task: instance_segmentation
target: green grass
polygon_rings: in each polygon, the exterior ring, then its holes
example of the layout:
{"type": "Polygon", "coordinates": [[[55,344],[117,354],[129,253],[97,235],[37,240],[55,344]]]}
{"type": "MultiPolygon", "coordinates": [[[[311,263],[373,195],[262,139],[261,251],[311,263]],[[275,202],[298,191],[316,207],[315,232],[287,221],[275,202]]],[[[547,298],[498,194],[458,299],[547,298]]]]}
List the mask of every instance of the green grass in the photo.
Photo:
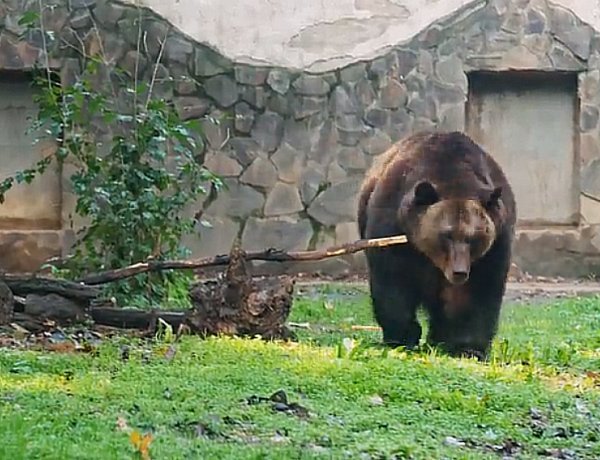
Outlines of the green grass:
{"type": "Polygon", "coordinates": [[[122,338],[103,343],[94,354],[69,354],[0,350],[0,459],[136,459],[127,431],[117,430],[117,421],[123,418],[132,429],[152,433],[151,459],[245,459],[364,458],[471,459],[502,458],[499,446],[519,443],[512,458],[544,458],[540,452],[564,449],[579,458],[600,458],[600,375],[600,299],[568,300],[546,305],[506,306],[491,363],[484,364],[428,352],[408,353],[371,346],[381,339],[378,331],[353,331],[351,325],[374,325],[365,288],[326,286],[318,289],[302,287],[290,321],[309,324],[298,330],[299,343],[267,343],[259,340],[220,338],[202,340],[186,336],[178,345],[174,359],[165,359],[166,339],[148,343],[122,338]],[[247,403],[248,397],[269,395],[283,389],[290,399],[310,411],[307,418],[300,413],[274,411],[272,402],[247,403]],[[122,360],[119,349],[126,342],[131,348],[129,360],[122,360]]]}

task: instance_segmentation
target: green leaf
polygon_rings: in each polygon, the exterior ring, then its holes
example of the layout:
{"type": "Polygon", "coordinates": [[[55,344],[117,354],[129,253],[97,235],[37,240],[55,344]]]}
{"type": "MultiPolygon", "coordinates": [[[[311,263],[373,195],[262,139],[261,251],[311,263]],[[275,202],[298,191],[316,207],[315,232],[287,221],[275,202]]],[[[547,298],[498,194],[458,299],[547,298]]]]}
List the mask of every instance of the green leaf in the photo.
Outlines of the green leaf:
{"type": "Polygon", "coordinates": [[[27,27],[31,27],[38,23],[40,16],[39,12],[30,10],[23,13],[23,15],[19,18],[18,23],[18,25],[27,27]]]}

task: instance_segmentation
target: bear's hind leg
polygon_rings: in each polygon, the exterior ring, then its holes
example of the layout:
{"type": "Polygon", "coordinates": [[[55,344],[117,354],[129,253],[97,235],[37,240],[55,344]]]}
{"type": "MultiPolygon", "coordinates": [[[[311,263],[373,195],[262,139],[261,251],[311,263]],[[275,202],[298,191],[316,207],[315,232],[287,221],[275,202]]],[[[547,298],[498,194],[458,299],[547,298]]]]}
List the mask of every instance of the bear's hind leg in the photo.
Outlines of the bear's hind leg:
{"type": "Polygon", "coordinates": [[[370,286],[374,315],[383,332],[383,340],[386,345],[393,347],[403,346],[409,350],[418,346],[422,331],[421,327],[416,318],[416,311],[419,303],[417,295],[412,288],[408,288],[397,282],[399,278],[389,277],[385,274],[375,272],[370,275],[370,286]]]}

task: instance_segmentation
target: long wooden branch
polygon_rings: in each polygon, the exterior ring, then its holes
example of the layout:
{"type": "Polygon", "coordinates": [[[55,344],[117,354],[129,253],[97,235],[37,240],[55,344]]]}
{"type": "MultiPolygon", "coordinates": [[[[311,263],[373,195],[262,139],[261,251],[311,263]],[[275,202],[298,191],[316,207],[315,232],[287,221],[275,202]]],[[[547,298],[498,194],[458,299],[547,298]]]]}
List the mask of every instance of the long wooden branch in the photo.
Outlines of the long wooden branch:
{"type": "MultiPolygon", "coordinates": [[[[403,235],[372,239],[361,239],[354,242],[333,246],[329,248],[311,251],[304,251],[286,252],[275,249],[268,249],[264,251],[247,252],[245,256],[246,261],[255,260],[280,262],[297,261],[314,261],[358,252],[369,248],[384,247],[407,243],[407,238],[403,235]]],[[[175,269],[195,269],[216,266],[228,265],[231,256],[226,254],[190,260],[154,261],[152,260],[131,265],[127,267],[97,273],[86,276],[77,280],[87,285],[98,285],[128,278],[147,272],[175,269]]]]}

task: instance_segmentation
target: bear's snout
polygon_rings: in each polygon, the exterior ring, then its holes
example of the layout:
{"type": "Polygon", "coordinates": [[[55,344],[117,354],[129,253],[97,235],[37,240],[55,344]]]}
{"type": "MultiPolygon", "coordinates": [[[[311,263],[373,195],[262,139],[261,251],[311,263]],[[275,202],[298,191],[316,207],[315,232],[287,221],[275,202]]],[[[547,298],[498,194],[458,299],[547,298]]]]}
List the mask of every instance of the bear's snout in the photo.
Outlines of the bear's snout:
{"type": "Polygon", "coordinates": [[[465,283],[469,279],[470,265],[470,249],[468,244],[464,243],[454,243],[450,245],[449,258],[449,268],[446,272],[446,277],[451,284],[458,285],[465,283]]]}

